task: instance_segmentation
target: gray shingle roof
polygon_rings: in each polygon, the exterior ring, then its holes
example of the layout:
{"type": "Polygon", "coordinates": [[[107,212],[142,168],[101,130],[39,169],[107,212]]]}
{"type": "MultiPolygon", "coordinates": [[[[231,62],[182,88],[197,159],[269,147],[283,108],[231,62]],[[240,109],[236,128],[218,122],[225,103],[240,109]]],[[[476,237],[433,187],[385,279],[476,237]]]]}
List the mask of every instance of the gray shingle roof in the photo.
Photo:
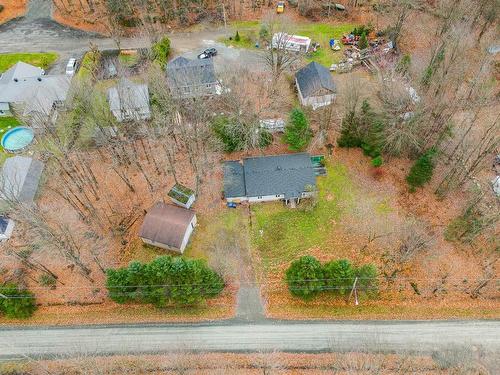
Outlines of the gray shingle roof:
{"type": "Polygon", "coordinates": [[[117,86],[111,87],[108,91],[108,99],[111,111],[120,110],[133,110],[145,108],[149,109],[149,95],[148,86],[144,84],[136,84],[127,79],[121,79],[117,86]]]}
{"type": "Polygon", "coordinates": [[[227,198],[231,198],[242,197],[246,196],[245,181],[243,166],[239,161],[228,161],[223,164],[224,178],[224,196],[227,198]]]}
{"type": "Polygon", "coordinates": [[[16,156],[7,159],[3,165],[2,174],[2,195],[8,199],[15,200],[22,202],[29,203],[33,201],[36,194],[43,169],[43,163],[37,160],[31,158],[20,156],[16,156]]]}
{"type": "Polygon", "coordinates": [[[216,83],[217,80],[212,59],[190,59],[180,56],[168,63],[166,70],[167,72],[167,79],[168,83],[171,88],[176,88],[196,86],[216,83]]]}
{"type": "Polygon", "coordinates": [[[57,75],[53,76],[44,76],[19,79],[18,81],[9,80],[0,82],[0,103],[23,103],[26,105],[25,114],[35,111],[42,112],[46,114],[50,114],[53,104],[58,101],[65,102],[70,86],[70,78],[64,75],[57,75]]]}
{"type": "Polygon", "coordinates": [[[2,74],[0,78],[0,84],[7,83],[16,79],[20,80],[21,79],[37,77],[44,75],[44,70],[38,67],[20,61],[14,65],[2,74]]]}
{"type": "Polygon", "coordinates": [[[316,96],[319,90],[324,89],[334,93],[336,92],[336,86],[328,69],[316,62],[312,62],[298,71],[296,74],[297,83],[304,98],[316,96]]]}
{"type": "Polygon", "coordinates": [[[245,196],[249,197],[268,196],[283,194],[285,199],[295,198],[300,197],[302,192],[306,191],[308,186],[312,187],[316,187],[316,179],[310,155],[306,153],[293,154],[247,158],[243,160],[243,165],[237,162],[226,162],[224,165],[224,188],[226,198],[230,197],[245,196]]]}

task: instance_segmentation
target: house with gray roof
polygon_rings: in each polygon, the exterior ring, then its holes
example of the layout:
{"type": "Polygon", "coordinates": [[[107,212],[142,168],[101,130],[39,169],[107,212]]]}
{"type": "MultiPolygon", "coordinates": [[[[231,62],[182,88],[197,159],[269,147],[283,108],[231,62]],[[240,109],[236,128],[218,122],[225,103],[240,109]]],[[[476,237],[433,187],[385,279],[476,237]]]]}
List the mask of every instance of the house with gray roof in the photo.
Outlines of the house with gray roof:
{"type": "Polygon", "coordinates": [[[34,127],[39,126],[44,122],[53,117],[57,108],[65,102],[70,86],[70,78],[65,75],[46,75],[43,69],[21,62],[19,62],[3,73],[0,78],[0,109],[5,112],[10,111],[10,106],[17,107],[34,127]]]}
{"type": "Polygon", "coordinates": [[[215,73],[213,59],[190,59],[180,56],[168,63],[166,69],[167,83],[174,97],[181,98],[189,98],[203,96],[217,95],[221,93],[221,87],[215,73]]]}
{"type": "Polygon", "coordinates": [[[44,166],[42,162],[28,157],[20,156],[15,156],[7,159],[3,165],[0,183],[0,198],[6,200],[23,203],[32,203],[38,189],[40,179],[44,166]]]}
{"type": "Polygon", "coordinates": [[[137,121],[150,119],[151,117],[150,103],[148,86],[144,84],[136,84],[127,79],[123,78],[116,86],[112,87],[108,90],[108,100],[111,112],[119,122],[136,120],[137,121]]]}
{"type": "Polygon", "coordinates": [[[316,176],[311,158],[308,153],[297,153],[292,154],[244,158],[243,161],[228,161],[223,164],[224,180],[224,197],[229,202],[240,203],[246,201],[251,203],[260,202],[282,200],[286,203],[297,203],[303,198],[311,197],[316,190],[316,176]]]}
{"type": "Polygon", "coordinates": [[[336,99],[336,86],[328,69],[316,62],[311,62],[303,68],[298,71],[295,76],[296,85],[298,92],[299,99],[302,105],[306,106],[310,106],[314,109],[331,104],[336,99]]]}

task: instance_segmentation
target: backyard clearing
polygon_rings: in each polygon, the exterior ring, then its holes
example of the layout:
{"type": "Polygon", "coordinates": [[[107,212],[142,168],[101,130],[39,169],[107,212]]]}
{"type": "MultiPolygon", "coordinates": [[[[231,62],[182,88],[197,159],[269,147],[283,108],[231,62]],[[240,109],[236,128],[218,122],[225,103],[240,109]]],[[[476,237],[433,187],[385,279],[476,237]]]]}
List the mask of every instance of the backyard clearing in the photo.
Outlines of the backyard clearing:
{"type": "MultiPolygon", "coordinates": [[[[294,31],[297,35],[306,36],[312,39],[313,42],[319,43],[321,47],[315,52],[312,52],[305,57],[308,62],[315,61],[329,68],[332,63],[338,62],[343,56],[343,47],[340,43],[342,49],[338,51],[333,51],[329,46],[330,39],[340,40],[344,34],[351,32],[356,26],[355,24],[347,23],[342,24],[310,23],[301,22],[296,24],[296,28],[294,31]]],[[[230,47],[256,49],[255,45],[259,40],[259,31],[262,25],[259,21],[236,21],[231,23],[232,33],[232,41],[225,37],[219,40],[230,47]],[[234,39],[237,30],[240,37],[239,42],[234,39]]],[[[260,47],[265,49],[265,46],[260,47]]]]}
{"type": "MultiPolygon", "coordinates": [[[[404,182],[405,161],[390,161],[401,166],[387,167],[385,175],[377,179],[371,176],[369,163],[359,163],[364,157],[355,150],[338,149],[334,158],[327,163],[327,176],[318,178],[319,197],[316,207],[312,209],[291,209],[279,203],[251,205],[251,233],[255,266],[267,306],[267,316],[281,319],[419,319],[442,318],[498,318],[498,302],[493,298],[496,294],[494,282],[486,286],[480,298],[473,299],[469,295],[470,291],[482,281],[482,257],[489,254],[473,254],[443,240],[443,227],[434,227],[434,220],[447,223],[454,215],[456,204],[428,203],[429,207],[446,207],[443,211],[416,209],[413,203],[399,197],[401,193],[398,189],[404,182]],[[285,272],[291,261],[305,255],[312,255],[322,262],[339,259],[349,259],[355,266],[372,262],[379,270],[379,296],[372,298],[360,295],[360,306],[354,306],[354,300],[325,291],[307,302],[291,295],[284,280],[285,272]],[[429,248],[417,254],[411,261],[396,262],[401,234],[413,229],[407,225],[414,225],[413,217],[417,217],[432,230],[434,242],[429,248]]],[[[423,202],[435,198],[432,193],[420,192],[411,196],[411,200],[423,202]]]]}
{"type": "Polygon", "coordinates": [[[58,54],[53,52],[47,52],[45,53],[8,53],[0,54],[0,73],[4,72],[19,61],[39,67],[45,70],[58,59],[58,54]]]}

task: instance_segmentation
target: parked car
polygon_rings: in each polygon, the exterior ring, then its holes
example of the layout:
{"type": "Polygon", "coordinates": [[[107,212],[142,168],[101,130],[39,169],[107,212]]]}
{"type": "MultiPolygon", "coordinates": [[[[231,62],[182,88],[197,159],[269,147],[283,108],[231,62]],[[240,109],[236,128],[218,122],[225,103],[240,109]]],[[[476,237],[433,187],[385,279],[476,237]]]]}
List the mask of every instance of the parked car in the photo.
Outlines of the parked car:
{"type": "Polygon", "coordinates": [[[214,48],[206,48],[202,53],[198,55],[198,59],[201,59],[212,58],[212,57],[217,55],[217,50],[214,48]]]}
{"type": "Polygon", "coordinates": [[[77,60],[74,58],[70,58],[70,59],[67,64],[66,69],[66,75],[72,76],[76,73],[77,67],[77,60]]]}
{"type": "Polygon", "coordinates": [[[284,12],[285,4],[285,2],[283,1],[278,1],[276,9],[276,12],[279,14],[284,12]]]}

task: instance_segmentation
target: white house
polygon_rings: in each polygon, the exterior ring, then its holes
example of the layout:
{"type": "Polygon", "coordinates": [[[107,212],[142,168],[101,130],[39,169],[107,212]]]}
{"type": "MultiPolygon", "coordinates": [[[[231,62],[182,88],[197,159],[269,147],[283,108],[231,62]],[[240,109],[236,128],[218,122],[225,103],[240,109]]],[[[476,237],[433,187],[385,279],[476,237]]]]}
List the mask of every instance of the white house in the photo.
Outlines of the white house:
{"type": "Polygon", "coordinates": [[[147,213],[139,233],[139,237],[147,244],[165,249],[183,253],[197,222],[197,220],[195,212],[181,207],[162,203],[156,203],[147,213]]]}
{"type": "Polygon", "coordinates": [[[111,87],[108,91],[108,100],[111,112],[119,122],[136,120],[137,121],[150,119],[151,117],[150,104],[148,86],[144,84],[136,84],[127,79],[121,79],[117,86],[111,87]]]}
{"type": "Polygon", "coordinates": [[[292,202],[299,202],[301,198],[311,197],[316,192],[316,177],[311,157],[308,153],[296,153],[283,155],[256,157],[245,158],[242,163],[238,161],[229,161],[224,163],[224,197],[229,202],[239,203],[247,201],[250,203],[283,200],[287,203],[292,202]]]}
{"type": "Polygon", "coordinates": [[[311,62],[303,68],[298,71],[295,76],[296,85],[298,92],[299,99],[302,105],[307,106],[312,106],[313,110],[333,103],[336,97],[336,86],[328,69],[316,62],[311,62]]]}
{"type": "Polygon", "coordinates": [[[283,32],[279,32],[274,34],[271,42],[271,48],[280,49],[285,49],[290,51],[297,52],[307,53],[310,47],[311,43],[311,39],[305,36],[291,35],[283,32]]]}

